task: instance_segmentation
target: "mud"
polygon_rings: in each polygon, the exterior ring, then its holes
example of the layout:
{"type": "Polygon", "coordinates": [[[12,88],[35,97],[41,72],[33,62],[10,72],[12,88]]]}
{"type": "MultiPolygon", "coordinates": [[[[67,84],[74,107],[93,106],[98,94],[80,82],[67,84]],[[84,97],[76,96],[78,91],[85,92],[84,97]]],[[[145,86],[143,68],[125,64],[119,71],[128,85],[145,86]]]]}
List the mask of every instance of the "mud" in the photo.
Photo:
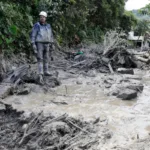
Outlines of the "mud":
{"type": "MultiPolygon", "coordinates": [[[[60,133],[55,132],[56,141],[51,139],[47,139],[52,134],[46,133],[47,137],[40,136],[46,126],[42,126],[45,121],[38,121],[41,123],[35,126],[37,133],[32,135],[31,136],[31,143],[28,141],[26,145],[21,145],[21,148],[16,147],[16,149],[27,149],[27,145],[30,144],[29,149],[50,149],[52,148],[60,150],[66,149],[70,150],[83,149],[108,150],[112,149],[123,150],[130,150],[148,148],[149,136],[150,132],[149,128],[150,115],[149,117],[150,109],[149,100],[150,80],[149,71],[134,70],[135,75],[109,74],[103,73],[103,74],[95,70],[85,70],[74,68],[68,68],[68,66],[72,66],[72,63],[68,65],[68,61],[61,62],[60,60],[52,63],[50,66],[51,71],[57,71],[57,77],[63,83],[59,86],[54,88],[50,88],[47,86],[43,86],[32,83],[25,84],[25,87],[31,88],[31,93],[27,95],[16,95],[10,96],[2,100],[3,103],[10,105],[19,112],[22,111],[27,118],[31,118],[26,124],[30,124],[32,118],[31,114],[34,113],[34,117],[38,116],[39,113],[43,111],[42,118],[46,118],[48,120],[67,114],[74,124],[82,128],[78,129],[64,119],[62,120],[58,120],[61,125],[65,123],[70,130],[69,134],[69,138],[73,138],[77,135],[72,131],[76,128],[78,136],[78,133],[83,134],[83,142],[80,137],[81,143],[74,145],[75,141],[69,145],[62,145],[65,143],[63,140],[67,141],[65,137],[61,138],[60,133]],[[122,90],[131,88],[133,84],[138,97],[129,101],[125,101],[112,95],[113,87],[122,90]],[[39,148],[35,147],[37,140],[41,142],[41,139],[46,139],[44,145],[38,144],[39,148]],[[81,129],[89,131],[92,131],[92,139],[85,134],[81,129]],[[54,142],[52,146],[46,145],[47,147],[42,148],[45,144],[50,142],[48,141],[54,142]],[[61,147],[57,147],[58,143],[62,143],[61,147]],[[90,146],[86,144],[90,142],[90,146]],[[35,137],[39,138],[35,140],[35,137]]],[[[22,125],[18,128],[22,131],[16,136],[21,139],[17,141],[15,141],[17,146],[23,136],[23,129],[20,127],[27,127],[22,125]]],[[[14,125],[16,128],[18,121],[18,117],[14,119],[15,124],[14,125]]],[[[12,124],[12,118],[8,117],[9,124],[12,124]]],[[[16,134],[16,129],[10,131],[16,134]]],[[[5,142],[4,148],[9,148],[5,142]]],[[[4,136],[4,140],[6,143],[6,139],[4,136]]],[[[52,124],[51,129],[54,128],[52,124]]]]}
{"type": "MultiPolygon", "coordinates": [[[[89,122],[93,122],[98,120],[98,128],[94,127],[97,131],[95,134],[96,136],[101,137],[102,133],[109,133],[111,136],[111,138],[104,138],[105,140],[96,145],[96,147],[92,146],[97,150],[102,149],[102,150],[111,149],[115,149],[122,150],[127,149],[132,150],[131,146],[135,143],[141,140],[146,140],[149,135],[150,131],[148,130],[150,125],[149,122],[150,119],[149,114],[150,107],[149,102],[149,93],[150,87],[149,72],[147,71],[143,72],[139,70],[135,70],[135,76],[132,76],[132,79],[140,81],[144,84],[144,88],[143,92],[138,94],[138,98],[128,101],[124,101],[108,94],[108,90],[102,86],[105,78],[111,76],[118,79],[131,78],[131,76],[103,74],[96,73],[94,77],[88,77],[82,74],[78,75],[72,75],[62,71],[59,72],[59,77],[63,83],[60,86],[50,90],[49,92],[44,94],[43,91],[36,93],[39,89],[36,90],[28,95],[22,96],[18,95],[11,96],[3,100],[4,103],[10,104],[19,111],[24,111],[26,116],[33,112],[37,114],[43,110],[44,116],[49,116],[50,114],[53,116],[57,116],[61,115],[65,113],[74,118],[79,118],[81,115],[85,121],[89,122]],[[62,79],[67,75],[71,77],[67,79],[62,79]]],[[[142,145],[142,142],[139,144],[142,145]]]]}
{"type": "Polygon", "coordinates": [[[97,121],[89,123],[84,121],[80,119],[76,119],[72,118],[65,114],[57,117],[55,116],[49,115],[48,117],[44,117],[43,112],[36,114],[31,113],[28,117],[23,115],[23,112],[19,112],[12,108],[11,105],[4,105],[3,109],[0,110],[0,149],[3,150],[13,150],[11,149],[20,150],[57,150],[84,149],[90,149],[96,146],[100,141],[111,138],[111,134],[105,129],[104,128],[100,129],[104,132],[101,133],[101,137],[98,137],[96,134],[97,131],[96,126],[97,121]]]}

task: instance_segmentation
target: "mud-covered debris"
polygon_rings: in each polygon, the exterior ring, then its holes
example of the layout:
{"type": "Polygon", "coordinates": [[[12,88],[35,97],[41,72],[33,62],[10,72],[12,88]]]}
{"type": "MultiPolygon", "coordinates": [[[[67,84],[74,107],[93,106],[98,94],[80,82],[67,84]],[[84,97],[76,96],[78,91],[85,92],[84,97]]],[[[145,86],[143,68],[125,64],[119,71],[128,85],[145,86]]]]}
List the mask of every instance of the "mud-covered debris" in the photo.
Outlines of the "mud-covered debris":
{"type": "Polygon", "coordinates": [[[127,89],[120,91],[118,95],[117,96],[117,97],[122,99],[125,100],[129,100],[133,99],[137,97],[137,91],[128,89],[127,89]]]}
{"type": "Polygon", "coordinates": [[[117,71],[118,73],[125,74],[129,74],[133,75],[134,73],[133,69],[120,68],[118,68],[117,71]]]}
{"type": "Polygon", "coordinates": [[[0,111],[4,111],[6,108],[4,104],[0,103],[0,111]]]}
{"type": "Polygon", "coordinates": [[[140,83],[138,84],[128,84],[126,87],[126,88],[138,91],[138,92],[142,92],[144,88],[144,85],[140,83]]]}
{"type": "MultiPolygon", "coordinates": [[[[38,115],[32,114],[30,114],[27,119],[23,114],[23,112],[18,112],[15,110],[10,106],[6,106],[6,109],[2,111],[1,109],[0,114],[0,149],[3,150],[7,149],[8,150],[16,149],[29,150],[33,149],[35,150],[39,149],[46,150],[64,150],[69,149],[67,150],[76,149],[83,149],[80,147],[87,147],[88,149],[93,147],[94,145],[98,144],[98,138],[95,133],[97,132],[97,130],[93,123],[86,122],[82,120],[72,118],[65,114],[62,115],[57,117],[52,116],[52,115],[45,117],[41,111],[38,115]]],[[[104,137],[107,138],[107,136],[104,137]]]]}
{"type": "Polygon", "coordinates": [[[79,80],[75,82],[77,83],[75,84],[82,85],[83,83],[83,82],[79,80]]]}
{"type": "Polygon", "coordinates": [[[2,84],[0,86],[0,98],[4,99],[4,98],[8,97],[8,96],[13,94],[14,90],[13,86],[12,85],[2,84]]]}
{"type": "Polygon", "coordinates": [[[17,95],[28,95],[31,91],[31,89],[27,87],[25,88],[24,88],[17,92],[17,95]]]}

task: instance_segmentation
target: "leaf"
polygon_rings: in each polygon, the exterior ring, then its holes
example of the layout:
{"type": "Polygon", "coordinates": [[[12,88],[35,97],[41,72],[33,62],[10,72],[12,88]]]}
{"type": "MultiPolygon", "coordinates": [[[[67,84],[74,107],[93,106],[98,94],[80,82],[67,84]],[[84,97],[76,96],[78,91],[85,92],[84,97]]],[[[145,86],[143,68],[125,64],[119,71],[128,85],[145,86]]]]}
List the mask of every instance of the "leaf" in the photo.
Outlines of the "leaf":
{"type": "Polygon", "coordinates": [[[17,26],[13,25],[12,24],[9,28],[9,31],[12,33],[10,34],[17,35],[17,29],[18,31],[17,26]]]}
{"type": "Polygon", "coordinates": [[[10,38],[11,39],[7,38],[5,39],[7,44],[10,44],[14,41],[12,40],[14,39],[10,38]]]}
{"type": "Polygon", "coordinates": [[[0,46],[3,42],[2,39],[0,39],[0,46]]]}

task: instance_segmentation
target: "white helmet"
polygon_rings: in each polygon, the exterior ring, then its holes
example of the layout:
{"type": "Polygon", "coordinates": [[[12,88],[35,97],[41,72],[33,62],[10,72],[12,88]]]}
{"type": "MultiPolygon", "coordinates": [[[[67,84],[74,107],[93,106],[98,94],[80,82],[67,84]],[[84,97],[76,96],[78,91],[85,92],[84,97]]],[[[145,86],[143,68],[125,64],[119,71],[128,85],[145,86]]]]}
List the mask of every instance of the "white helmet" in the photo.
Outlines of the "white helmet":
{"type": "Polygon", "coordinates": [[[39,15],[42,16],[47,17],[47,13],[43,11],[41,11],[39,15]]]}

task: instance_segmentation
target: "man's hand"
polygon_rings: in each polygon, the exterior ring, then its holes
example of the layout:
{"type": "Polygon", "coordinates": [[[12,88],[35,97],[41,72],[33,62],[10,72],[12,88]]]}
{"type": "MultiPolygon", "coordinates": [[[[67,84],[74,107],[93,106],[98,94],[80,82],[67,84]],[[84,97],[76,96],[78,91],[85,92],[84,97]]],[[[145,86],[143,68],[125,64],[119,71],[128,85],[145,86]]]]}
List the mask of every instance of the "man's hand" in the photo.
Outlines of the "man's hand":
{"type": "Polygon", "coordinates": [[[55,45],[53,43],[52,46],[53,52],[55,49],[55,45]]]}
{"type": "Polygon", "coordinates": [[[50,46],[50,51],[54,51],[55,49],[54,43],[51,43],[50,46]]]}
{"type": "Polygon", "coordinates": [[[32,45],[34,53],[37,54],[37,46],[34,44],[32,45]]]}

